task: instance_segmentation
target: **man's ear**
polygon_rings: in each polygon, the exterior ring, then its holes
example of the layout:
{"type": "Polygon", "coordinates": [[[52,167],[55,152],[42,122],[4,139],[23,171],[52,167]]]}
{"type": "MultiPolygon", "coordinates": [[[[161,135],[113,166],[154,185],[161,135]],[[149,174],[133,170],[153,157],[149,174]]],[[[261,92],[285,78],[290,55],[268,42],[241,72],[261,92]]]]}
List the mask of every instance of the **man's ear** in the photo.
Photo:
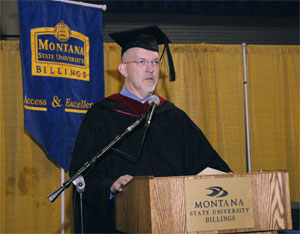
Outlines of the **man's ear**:
{"type": "Polygon", "coordinates": [[[127,69],[126,64],[122,63],[120,65],[119,63],[118,69],[119,71],[123,76],[124,77],[126,78],[128,76],[127,71],[127,69]]]}

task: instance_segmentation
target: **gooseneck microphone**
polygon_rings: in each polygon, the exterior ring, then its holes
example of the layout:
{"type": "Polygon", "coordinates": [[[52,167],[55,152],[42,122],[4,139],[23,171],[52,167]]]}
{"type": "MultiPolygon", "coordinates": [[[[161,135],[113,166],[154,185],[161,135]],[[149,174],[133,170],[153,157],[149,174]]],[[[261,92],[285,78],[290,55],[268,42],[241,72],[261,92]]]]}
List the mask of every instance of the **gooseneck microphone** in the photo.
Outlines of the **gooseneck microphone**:
{"type": "Polygon", "coordinates": [[[153,95],[149,98],[148,105],[149,103],[148,111],[145,124],[145,127],[148,128],[150,124],[154,113],[156,108],[157,108],[158,105],[159,107],[160,101],[160,100],[158,96],[157,95],[153,95]]]}

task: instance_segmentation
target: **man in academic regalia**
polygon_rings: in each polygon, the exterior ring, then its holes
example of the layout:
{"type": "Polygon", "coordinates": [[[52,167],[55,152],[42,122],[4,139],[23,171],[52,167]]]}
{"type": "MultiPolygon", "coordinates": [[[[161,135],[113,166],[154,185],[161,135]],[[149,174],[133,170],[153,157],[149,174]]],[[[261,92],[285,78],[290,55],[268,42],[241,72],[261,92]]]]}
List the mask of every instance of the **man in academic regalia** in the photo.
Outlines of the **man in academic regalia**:
{"type": "MultiPolygon", "coordinates": [[[[202,132],[185,113],[163,97],[159,97],[158,105],[149,125],[143,123],[138,126],[123,139],[115,145],[100,158],[94,164],[84,175],[86,185],[83,197],[83,219],[84,233],[101,233],[116,232],[114,224],[114,204],[113,197],[115,193],[122,192],[122,187],[135,176],[143,176],[147,175],[158,176],[171,176],[194,175],[207,168],[212,168],[226,172],[231,171],[227,165],[214,150],[202,132]]],[[[158,50],[158,44],[165,44],[170,67],[170,72],[173,79],[175,74],[172,60],[168,45],[169,41],[165,34],[156,26],[111,34],[112,38],[122,47],[122,61],[118,68],[120,72],[124,77],[124,86],[120,93],[108,97],[93,105],[84,118],[78,134],[71,163],[70,172],[71,176],[117,136],[123,133],[127,127],[131,125],[139,118],[148,112],[148,102],[154,91],[159,80],[160,69],[159,65],[160,61],[158,50]]],[[[78,195],[74,191],[74,214],[75,232],[81,232],[79,202],[78,195]]]]}

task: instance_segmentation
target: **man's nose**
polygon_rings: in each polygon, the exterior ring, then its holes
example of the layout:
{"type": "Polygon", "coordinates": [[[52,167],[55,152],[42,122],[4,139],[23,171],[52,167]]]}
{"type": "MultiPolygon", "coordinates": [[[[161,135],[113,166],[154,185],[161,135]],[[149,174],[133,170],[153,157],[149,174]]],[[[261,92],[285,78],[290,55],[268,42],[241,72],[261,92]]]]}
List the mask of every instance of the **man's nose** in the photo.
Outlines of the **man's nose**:
{"type": "Polygon", "coordinates": [[[148,61],[146,63],[146,67],[147,71],[152,72],[154,71],[154,66],[152,62],[148,61]]]}

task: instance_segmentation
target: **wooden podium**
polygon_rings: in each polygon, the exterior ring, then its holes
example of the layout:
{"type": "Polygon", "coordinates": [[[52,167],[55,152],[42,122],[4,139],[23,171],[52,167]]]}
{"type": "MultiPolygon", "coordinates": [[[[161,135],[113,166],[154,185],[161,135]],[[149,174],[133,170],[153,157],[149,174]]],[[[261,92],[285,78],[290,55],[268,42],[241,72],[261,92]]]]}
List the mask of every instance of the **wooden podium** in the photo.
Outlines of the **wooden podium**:
{"type": "Polygon", "coordinates": [[[277,233],[277,230],[288,229],[292,229],[288,173],[285,171],[271,171],[267,172],[238,174],[234,173],[220,175],[161,177],[136,177],[126,185],[123,192],[116,195],[115,200],[116,226],[117,230],[129,233],[199,233],[203,234],[216,233],[239,233],[243,232],[268,233],[277,233]],[[193,195],[194,191],[188,191],[188,184],[190,189],[200,189],[202,183],[205,183],[205,193],[197,193],[201,196],[208,196],[203,201],[201,199],[194,201],[195,206],[193,211],[187,211],[187,207],[190,202],[187,197],[189,193],[193,195]],[[244,192],[244,194],[249,193],[251,205],[246,207],[245,201],[242,198],[236,199],[239,195],[237,191],[244,192]],[[237,228],[234,223],[240,215],[245,223],[237,228]],[[192,223],[191,219],[199,218],[199,222],[194,223],[197,229],[187,226],[192,223]],[[239,185],[238,180],[246,179],[250,182],[246,184],[243,182],[239,185]],[[203,226],[197,227],[197,223],[202,222],[200,219],[204,222],[203,226]],[[205,228],[206,223],[209,225],[214,222],[211,227],[205,228]],[[231,194],[235,194],[233,198],[227,198],[231,194]],[[189,217],[194,215],[199,215],[199,217],[189,217]],[[230,189],[227,187],[233,183],[230,189]],[[215,191],[210,194],[209,190],[215,191]],[[247,188],[242,188],[242,186],[247,186],[247,188]],[[225,190],[228,195],[224,194],[225,190]],[[195,187],[192,183],[196,183],[195,187]],[[226,215],[223,213],[231,213],[226,215]]]}

